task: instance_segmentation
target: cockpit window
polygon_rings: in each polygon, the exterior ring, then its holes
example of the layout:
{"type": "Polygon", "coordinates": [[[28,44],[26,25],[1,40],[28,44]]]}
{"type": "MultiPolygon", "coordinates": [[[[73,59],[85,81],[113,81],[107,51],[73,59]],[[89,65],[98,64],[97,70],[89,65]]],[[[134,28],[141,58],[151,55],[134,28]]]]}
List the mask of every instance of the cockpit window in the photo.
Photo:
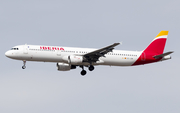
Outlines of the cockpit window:
{"type": "Polygon", "coordinates": [[[11,48],[11,50],[19,50],[19,48],[11,48]]]}

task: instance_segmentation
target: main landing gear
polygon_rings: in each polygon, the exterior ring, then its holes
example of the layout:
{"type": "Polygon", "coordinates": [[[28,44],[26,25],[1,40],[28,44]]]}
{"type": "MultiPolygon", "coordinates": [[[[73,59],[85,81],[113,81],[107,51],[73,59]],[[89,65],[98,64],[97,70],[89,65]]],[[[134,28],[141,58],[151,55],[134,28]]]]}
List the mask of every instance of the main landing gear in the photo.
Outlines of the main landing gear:
{"type": "MultiPolygon", "coordinates": [[[[80,66],[82,69],[81,74],[82,76],[86,75],[87,71],[86,73],[86,70],[84,70],[84,66],[80,66]]],[[[94,70],[94,66],[92,65],[89,66],[89,71],[93,71],[94,70]]]]}
{"type": "Polygon", "coordinates": [[[82,70],[81,73],[82,77],[83,76],[87,73],[86,70],[82,70]]]}
{"type": "Polygon", "coordinates": [[[92,65],[89,66],[89,71],[93,71],[94,70],[94,66],[92,65]]]}
{"type": "Polygon", "coordinates": [[[84,66],[79,66],[82,68],[81,75],[83,76],[87,73],[85,69],[84,71],[84,66]]]}
{"type": "Polygon", "coordinates": [[[23,61],[23,64],[22,69],[25,69],[26,67],[26,61],[23,61]]]}

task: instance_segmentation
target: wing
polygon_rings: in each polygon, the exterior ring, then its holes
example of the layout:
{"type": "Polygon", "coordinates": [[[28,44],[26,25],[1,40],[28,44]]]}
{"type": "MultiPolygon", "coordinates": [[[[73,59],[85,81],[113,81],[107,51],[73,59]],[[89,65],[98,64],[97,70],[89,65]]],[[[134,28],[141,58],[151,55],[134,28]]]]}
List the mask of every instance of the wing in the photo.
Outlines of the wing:
{"type": "Polygon", "coordinates": [[[115,46],[119,45],[121,43],[115,43],[111,45],[97,50],[91,52],[83,55],[84,57],[84,61],[87,62],[94,62],[98,61],[99,57],[105,57],[103,56],[109,52],[113,52],[111,51],[113,50],[115,46]]]}

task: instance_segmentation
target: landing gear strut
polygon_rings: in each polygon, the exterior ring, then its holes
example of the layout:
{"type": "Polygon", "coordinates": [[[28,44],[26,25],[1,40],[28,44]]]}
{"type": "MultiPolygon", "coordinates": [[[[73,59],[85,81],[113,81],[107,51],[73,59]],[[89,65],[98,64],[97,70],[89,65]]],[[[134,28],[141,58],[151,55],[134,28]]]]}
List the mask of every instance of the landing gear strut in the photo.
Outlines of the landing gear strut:
{"type": "Polygon", "coordinates": [[[23,61],[23,64],[22,69],[25,69],[26,67],[26,61],[23,61]]]}
{"type": "Polygon", "coordinates": [[[82,68],[81,75],[83,76],[87,73],[85,69],[84,71],[84,66],[79,66],[82,68]]]}

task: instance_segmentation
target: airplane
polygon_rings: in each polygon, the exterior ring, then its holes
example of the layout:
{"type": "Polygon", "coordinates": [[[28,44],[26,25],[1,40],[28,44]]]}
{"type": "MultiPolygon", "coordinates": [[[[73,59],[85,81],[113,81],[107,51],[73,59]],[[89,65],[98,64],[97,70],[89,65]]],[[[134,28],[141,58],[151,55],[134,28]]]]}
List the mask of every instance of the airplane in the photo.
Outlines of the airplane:
{"type": "Polygon", "coordinates": [[[84,48],[70,47],[54,46],[32,45],[19,45],[14,47],[10,50],[5,53],[5,56],[16,60],[22,60],[23,64],[22,69],[26,69],[26,61],[30,61],[49,62],[55,62],[57,67],[58,72],[59,71],[68,71],[72,69],[76,69],[76,67],[78,67],[82,68],[81,74],[83,77],[87,73],[84,67],[88,67],[89,71],[93,71],[94,70],[94,66],[100,65],[119,66],[132,66],[141,65],[167,60],[172,58],[169,54],[173,53],[173,51],[163,53],[168,34],[168,31],[161,31],[148,46],[147,48],[146,48],[142,51],[132,51],[118,50],[114,50],[115,47],[121,43],[115,43],[106,47],[100,49],[84,48]]]}

